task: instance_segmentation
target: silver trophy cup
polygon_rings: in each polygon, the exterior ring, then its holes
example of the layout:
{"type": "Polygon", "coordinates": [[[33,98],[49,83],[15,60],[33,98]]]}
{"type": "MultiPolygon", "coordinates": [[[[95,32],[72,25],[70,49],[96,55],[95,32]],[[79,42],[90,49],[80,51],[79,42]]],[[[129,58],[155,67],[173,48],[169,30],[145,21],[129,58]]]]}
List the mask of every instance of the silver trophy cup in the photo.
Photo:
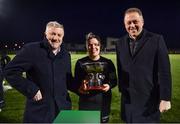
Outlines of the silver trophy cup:
{"type": "Polygon", "coordinates": [[[87,74],[84,80],[85,80],[87,86],[87,90],[102,90],[103,87],[104,89],[103,83],[105,79],[105,75],[103,73],[105,69],[106,65],[106,63],[102,62],[94,62],[92,63],[84,63],[82,66],[84,70],[85,70],[87,74]]]}

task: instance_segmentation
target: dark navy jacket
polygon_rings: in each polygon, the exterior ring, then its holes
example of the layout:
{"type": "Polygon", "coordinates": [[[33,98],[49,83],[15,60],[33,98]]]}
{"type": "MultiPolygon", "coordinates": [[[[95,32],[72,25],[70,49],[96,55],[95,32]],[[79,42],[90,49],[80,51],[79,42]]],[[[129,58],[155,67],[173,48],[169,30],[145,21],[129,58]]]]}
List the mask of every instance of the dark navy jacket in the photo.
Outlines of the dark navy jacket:
{"type": "Polygon", "coordinates": [[[61,51],[55,56],[50,49],[49,43],[45,39],[43,42],[31,43],[24,46],[21,50],[10,63],[6,66],[5,71],[6,78],[12,86],[20,92],[27,97],[24,116],[24,122],[52,122],[58,113],[62,110],[67,109],[71,109],[71,103],[70,98],[68,94],[68,90],[67,90],[70,86],[71,72],[70,54],[64,49],[63,45],[61,45],[61,51]],[[33,101],[33,97],[40,88],[40,92],[41,91],[43,99],[39,101],[33,101]],[[26,72],[26,78],[22,77],[22,72],[26,72]]]}
{"type": "Polygon", "coordinates": [[[160,100],[171,100],[171,81],[170,64],[169,60],[168,53],[164,40],[162,36],[148,31],[144,29],[142,36],[139,41],[135,55],[132,57],[129,46],[128,35],[126,35],[120,39],[117,43],[117,59],[118,73],[119,81],[118,85],[122,95],[121,100],[121,114],[123,119],[127,122],[158,122],[160,114],[159,110],[159,106],[160,100]]]}

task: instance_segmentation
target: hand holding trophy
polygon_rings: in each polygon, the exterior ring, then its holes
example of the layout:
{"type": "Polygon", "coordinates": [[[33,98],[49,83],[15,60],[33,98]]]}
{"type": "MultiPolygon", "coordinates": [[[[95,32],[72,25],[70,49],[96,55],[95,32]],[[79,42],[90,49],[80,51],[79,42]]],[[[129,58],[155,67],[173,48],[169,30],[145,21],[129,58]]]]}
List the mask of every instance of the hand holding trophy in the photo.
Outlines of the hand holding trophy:
{"type": "Polygon", "coordinates": [[[106,92],[110,89],[110,85],[108,84],[103,84],[103,88],[102,91],[106,92]]]}
{"type": "Polygon", "coordinates": [[[81,94],[89,94],[88,90],[87,89],[87,83],[88,83],[85,79],[84,81],[83,79],[82,84],[78,90],[81,94]]]}

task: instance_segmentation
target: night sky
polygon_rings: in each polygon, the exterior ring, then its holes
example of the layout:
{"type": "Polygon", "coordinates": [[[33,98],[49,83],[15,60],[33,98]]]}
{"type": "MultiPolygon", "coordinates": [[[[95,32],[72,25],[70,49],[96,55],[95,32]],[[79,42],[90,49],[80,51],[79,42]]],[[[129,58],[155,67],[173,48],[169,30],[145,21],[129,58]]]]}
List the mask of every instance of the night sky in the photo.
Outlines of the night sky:
{"type": "Polygon", "coordinates": [[[162,34],[167,44],[168,48],[180,48],[180,31],[179,33],[180,25],[180,2],[172,0],[168,2],[156,2],[159,0],[149,0],[149,2],[145,0],[141,1],[129,0],[107,0],[103,2],[100,0],[36,0],[0,0],[0,41],[17,41],[32,42],[42,40],[44,36],[43,34],[45,29],[46,24],[48,21],[55,20],[63,24],[65,29],[65,33],[64,42],[84,42],[85,36],[88,32],[93,32],[98,35],[99,35],[104,41],[106,37],[114,37],[118,38],[122,36],[126,33],[123,23],[123,15],[125,10],[130,7],[137,7],[141,9],[143,13],[144,17],[145,23],[144,27],[150,31],[162,34]]]}

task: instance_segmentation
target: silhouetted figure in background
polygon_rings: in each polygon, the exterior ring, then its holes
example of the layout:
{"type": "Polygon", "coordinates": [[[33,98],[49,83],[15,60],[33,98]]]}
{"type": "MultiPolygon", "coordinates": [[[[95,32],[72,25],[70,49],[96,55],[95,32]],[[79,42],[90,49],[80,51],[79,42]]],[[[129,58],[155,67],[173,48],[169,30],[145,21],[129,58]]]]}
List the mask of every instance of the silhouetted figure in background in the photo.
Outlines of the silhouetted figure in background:
{"type": "Polygon", "coordinates": [[[0,62],[1,60],[1,65],[3,71],[5,67],[11,60],[11,59],[8,55],[6,51],[2,51],[1,57],[0,62]]]}
{"type": "MultiPolygon", "coordinates": [[[[8,90],[6,89],[4,89],[4,84],[3,86],[4,82],[3,84],[4,78],[4,76],[3,71],[5,67],[11,60],[12,59],[8,56],[6,51],[2,51],[1,53],[0,64],[0,112],[2,108],[5,104],[4,99],[4,92],[3,94],[4,90],[8,90]]],[[[5,87],[8,88],[12,88],[9,86],[5,87]]]]}
{"type": "Polygon", "coordinates": [[[3,84],[2,86],[3,78],[3,74],[1,64],[0,65],[0,112],[3,106],[4,106],[4,102],[3,91],[3,84]]]}

